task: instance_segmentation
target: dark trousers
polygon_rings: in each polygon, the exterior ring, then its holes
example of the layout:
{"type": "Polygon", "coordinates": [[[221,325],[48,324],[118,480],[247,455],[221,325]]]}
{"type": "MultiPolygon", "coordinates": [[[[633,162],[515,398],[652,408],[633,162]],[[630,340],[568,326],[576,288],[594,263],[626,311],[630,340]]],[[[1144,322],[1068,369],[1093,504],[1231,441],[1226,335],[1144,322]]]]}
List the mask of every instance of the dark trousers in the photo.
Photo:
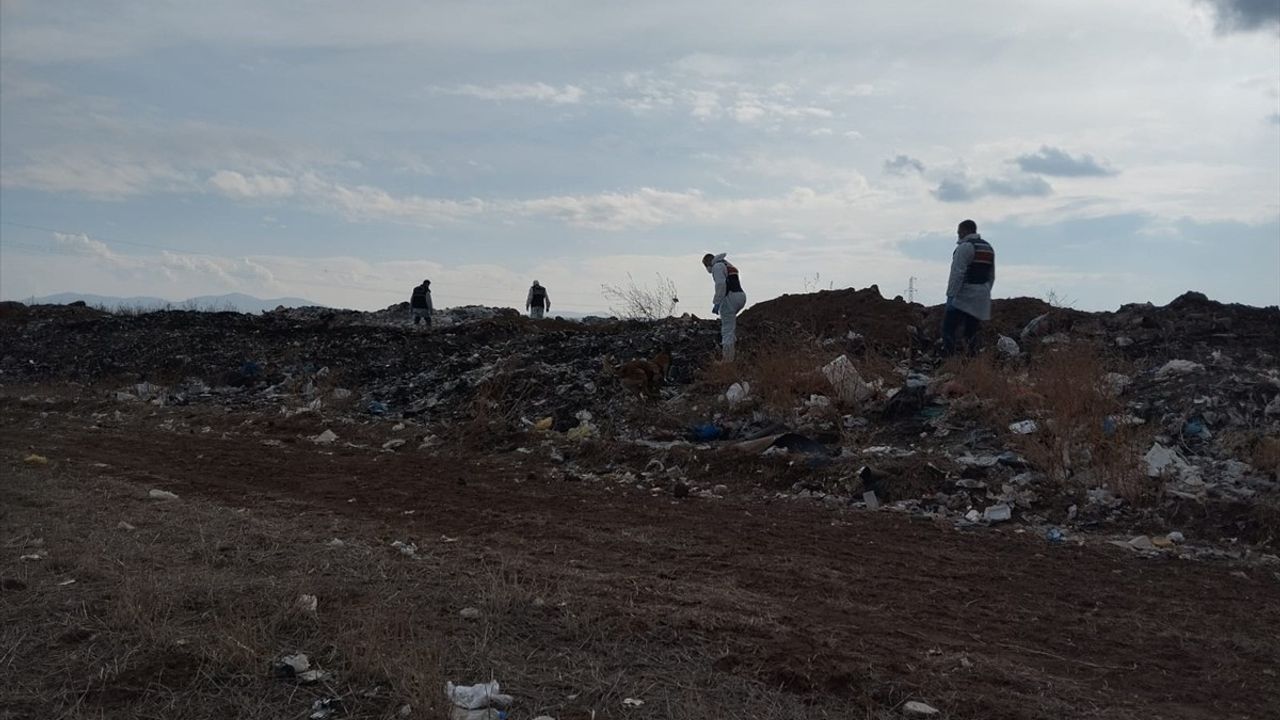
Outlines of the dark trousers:
{"type": "Polygon", "coordinates": [[[961,310],[948,306],[944,315],[942,326],[943,356],[953,356],[956,352],[956,337],[957,331],[962,332],[966,353],[970,355],[976,354],[978,347],[978,334],[981,322],[975,317],[961,310]]]}

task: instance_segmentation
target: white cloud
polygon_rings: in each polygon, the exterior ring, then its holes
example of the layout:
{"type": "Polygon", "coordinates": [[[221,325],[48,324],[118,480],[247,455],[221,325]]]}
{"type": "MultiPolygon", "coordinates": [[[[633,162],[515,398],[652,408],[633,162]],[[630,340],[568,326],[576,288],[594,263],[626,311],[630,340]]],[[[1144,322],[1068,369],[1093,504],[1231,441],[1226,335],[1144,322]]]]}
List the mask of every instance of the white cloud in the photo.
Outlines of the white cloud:
{"type": "Polygon", "coordinates": [[[586,93],[582,88],[574,85],[567,85],[556,87],[540,82],[529,84],[504,84],[492,86],[483,86],[467,84],[452,88],[433,87],[434,91],[439,93],[466,96],[483,100],[498,101],[533,101],[554,104],[576,104],[582,102],[586,93]]]}
{"type": "Polygon", "coordinates": [[[56,232],[53,235],[53,248],[72,255],[80,255],[114,261],[116,258],[105,243],[90,238],[84,234],[68,234],[56,232]]]}
{"type": "Polygon", "coordinates": [[[279,198],[291,196],[295,191],[295,184],[293,180],[286,177],[261,175],[244,175],[236,171],[220,170],[211,177],[208,182],[214,189],[230,197],[243,199],[266,198],[279,198]]]}

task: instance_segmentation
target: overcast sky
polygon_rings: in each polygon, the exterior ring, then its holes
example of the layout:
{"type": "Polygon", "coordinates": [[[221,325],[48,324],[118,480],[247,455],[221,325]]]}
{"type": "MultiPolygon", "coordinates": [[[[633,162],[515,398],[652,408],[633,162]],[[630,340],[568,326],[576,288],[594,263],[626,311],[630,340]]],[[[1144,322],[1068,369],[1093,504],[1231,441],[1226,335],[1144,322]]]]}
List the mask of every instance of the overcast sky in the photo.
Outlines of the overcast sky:
{"type": "Polygon", "coordinates": [[[902,294],[915,276],[921,302],[940,303],[957,222],[972,217],[998,252],[997,296],[1056,294],[1083,309],[1110,309],[1128,301],[1166,302],[1189,288],[1226,301],[1280,303],[1280,0],[1024,0],[947,2],[814,0],[481,1],[149,2],[3,0],[0,21],[0,296],[13,300],[64,291],[180,298],[229,292],[300,297],[335,306],[378,308],[403,300],[422,277],[432,278],[437,304],[521,305],[531,279],[541,280],[561,310],[605,310],[599,285],[669,275],[681,290],[681,309],[707,315],[712,283],[697,261],[705,251],[730,253],[752,301],[815,288],[878,285],[887,296],[902,294]]]}

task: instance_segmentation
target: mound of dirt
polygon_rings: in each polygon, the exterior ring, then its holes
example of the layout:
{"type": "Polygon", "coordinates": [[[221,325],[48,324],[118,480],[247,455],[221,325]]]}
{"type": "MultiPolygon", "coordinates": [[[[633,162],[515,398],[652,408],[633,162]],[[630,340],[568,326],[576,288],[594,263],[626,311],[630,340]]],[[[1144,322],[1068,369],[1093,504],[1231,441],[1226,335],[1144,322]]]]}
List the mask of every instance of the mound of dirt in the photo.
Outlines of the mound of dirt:
{"type": "Polygon", "coordinates": [[[910,328],[921,324],[925,310],[923,306],[907,302],[900,297],[885,299],[876,284],[864,289],[847,288],[807,294],[785,295],[753,306],[742,315],[740,322],[746,332],[797,331],[822,339],[846,336],[851,331],[862,335],[869,346],[886,349],[906,347],[910,344],[910,328]]]}

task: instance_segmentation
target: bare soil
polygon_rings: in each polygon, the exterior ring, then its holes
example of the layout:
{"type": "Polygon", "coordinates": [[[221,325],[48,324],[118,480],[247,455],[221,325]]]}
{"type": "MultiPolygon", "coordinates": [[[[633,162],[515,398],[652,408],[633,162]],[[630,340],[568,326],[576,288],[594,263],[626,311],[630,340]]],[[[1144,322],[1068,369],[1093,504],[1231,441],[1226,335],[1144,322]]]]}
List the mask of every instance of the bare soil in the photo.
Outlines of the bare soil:
{"type": "MultiPolygon", "coordinates": [[[[316,698],[341,698],[339,717],[443,716],[441,684],[497,679],[518,698],[513,718],[802,718],[899,717],[905,700],[927,701],[946,718],[1276,718],[1280,712],[1280,576],[1275,565],[1236,565],[1140,557],[1106,546],[1053,546],[1015,528],[963,531],[888,512],[865,512],[773,501],[740,473],[725,471],[726,499],[673,498],[621,483],[558,479],[544,453],[498,452],[452,447],[420,452],[413,439],[397,453],[377,449],[393,435],[384,425],[333,425],[343,440],[369,446],[318,446],[303,437],[319,430],[314,421],[269,419],[220,409],[135,407],[121,416],[84,398],[38,406],[0,397],[0,465],[0,717],[307,717],[316,698]],[[295,650],[305,652],[332,676],[316,687],[270,677],[270,661],[295,650]],[[299,592],[320,598],[314,618],[290,609],[299,592]],[[146,499],[152,487],[176,492],[176,502],[146,499]],[[389,546],[393,540],[417,544],[416,559],[389,546]],[[459,618],[464,606],[482,610],[479,621],[459,618]],[[48,457],[47,466],[22,462],[31,452],[48,457]],[[168,418],[191,430],[164,430],[168,418]],[[18,560],[39,549],[44,560],[18,560]]],[[[693,459],[714,474],[720,457],[704,452],[693,459]]]]}

